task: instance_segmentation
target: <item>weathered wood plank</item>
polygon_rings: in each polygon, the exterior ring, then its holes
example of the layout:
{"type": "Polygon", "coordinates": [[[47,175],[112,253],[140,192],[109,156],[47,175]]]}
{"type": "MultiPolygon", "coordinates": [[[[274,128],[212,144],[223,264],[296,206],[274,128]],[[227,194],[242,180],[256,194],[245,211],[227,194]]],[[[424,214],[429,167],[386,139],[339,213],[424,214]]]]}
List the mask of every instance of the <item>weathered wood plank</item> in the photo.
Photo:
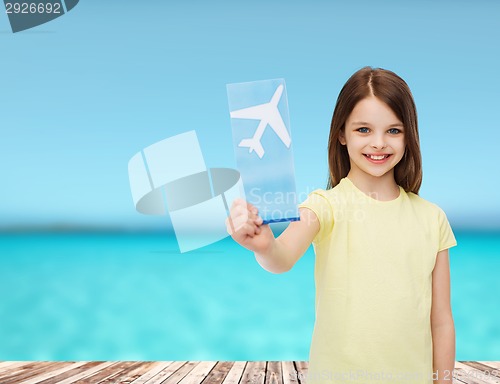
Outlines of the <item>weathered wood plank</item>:
{"type": "Polygon", "coordinates": [[[157,384],[161,383],[172,375],[188,363],[187,361],[176,361],[171,364],[163,370],[146,382],[145,384],[157,384]]]}
{"type": "Polygon", "coordinates": [[[245,368],[247,363],[246,361],[236,361],[233,365],[222,383],[223,384],[238,384],[245,368]]]}
{"type": "Polygon", "coordinates": [[[485,365],[495,370],[500,370],[500,362],[496,361],[477,361],[477,362],[485,365]]]}
{"type": "MultiPolygon", "coordinates": [[[[0,379],[4,379],[14,377],[14,376],[31,369],[35,369],[35,367],[39,367],[39,365],[43,362],[37,362],[32,361],[28,362],[24,362],[24,364],[15,364],[11,367],[7,367],[5,371],[1,372],[0,373],[0,379]]],[[[49,365],[49,362],[44,363],[49,365]]]]}
{"type": "Polygon", "coordinates": [[[54,378],[39,384],[71,384],[83,378],[93,375],[93,374],[110,366],[119,363],[117,362],[93,362],[93,364],[88,366],[91,368],[81,367],[54,378]]]}
{"type": "Polygon", "coordinates": [[[265,383],[268,384],[283,384],[283,380],[281,362],[277,361],[268,361],[267,363],[267,367],[265,375],[265,383]]]}
{"type": "Polygon", "coordinates": [[[47,371],[41,372],[41,373],[29,379],[24,380],[20,383],[25,384],[33,384],[40,383],[46,380],[54,377],[79,367],[84,366],[88,364],[88,362],[76,362],[66,366],[59,367],[59,364],[53,367],[58,369],[47,371]]]}
{"type": "Polygon", "coordinates": [[[208,376],[209,372],[213,369],[217,362],[215,361],[200,361],[198,365],[185,376],[178,384],[199,384],[208,376]]]}
{"type": "Polygon", "coordinates": [[[455,368],[453,376],[455,378],[460,382],[461,381],[465,383],[472,384],[491,384],[495,382],[489,381],[480,370],[478,370],[464,363],[456,362],[455,364],[455,368]]]}
{"type": "Polygon", "coordinates": [[[180,368],[168,375],[168,378],[164,381],[160,382],[163,384],[176,384],[181,380],[192,370],[198,365],[198,362],[195,362],[191,361],[182,365],[180,368]]]}
{"type": "Polygon", "coordinates": [[[494,384],[500,384],[500,371],[496,369],[481,363],[473,361],[462,362],[471,368],[470,372],[485,380],[494,384]]]}
{"type": "MultiPolygon", "coordinates": [[[[82,383],[103,384],[283,384],[306,384],[308,362],[302,361],[254,361],[250,362],[240,361],[177,361],[155,362],[150,361],[136,362],[125,361],[111,362],[38,362],[0,361],[0,384],[78,384],[82,383]]],[[[453,384],[500,384],[500,361],[463,361],[456,362],[453,380],[453,384]]]]}
{"type": "Polygon", "coordinates": [[[143,362],[138,365],[134,370],[130,371],[124,379],[120,380],[120,384],[129,384],[139,378],[153,367],[155,366],[155,362],[149,361],[151,362],[143,362]]]}
{"type": "Polygon", "coordinates": [[[298,378],[298,374],[292,361],[283,361],[282,364],[283,380],[283,384],[299,384],[298,378]]]}
{"type": "Polygon", "coordinates": [[[11,371],[24,365],[31,364],[34,362],[24,361],[4,361],[6,362],[2,362],[0,369],[0,374],[3,374],[4,372],[11,371]]]}
{"type": "Polygon", "coordinates": [[[223,361],[222,362],[218,362],[212,370],[203,381],[203,384],[221,384],[228,374],[233,365],[233,362],[223,361]]]}
{"type": "Polygon", "coordinates": [[[144,384],[163,370],[173,363],[172,361],[167,361],[165,362],[158,362],[153,366],[144,374],[140,377],[133,381],[131,384],[144,384]]]}
{"type": "Polygon", "coordinates": [[[265,375],[266,367],[266,361],[250,361],[252,362],[247,362],[247,364],[241,378],[240,384],[264,384],[265,375]]]}
{"type": "Polygon", "coordinates": [[[124,380],[131,375],[133,375],[136,369],[140,368],[140,366],[144,363],[142,362],[128,362],[131,364],[119,372],[116,372],[110,376],[106,377],[105,379],[100,381],[99,384],[113,384],[120,383],[124,380]]]}
{"type": "Polygon", "coordinates": [[[297,373],[298,379],[300,384],[306,384],[307,380],[306,381],[308,369],[308,362],[304,361],[296,361],[294,363],[297,373]]]}
{"type": "Polygon", "coordinates": [[[27,363],[24,361],[0,361],[0,371],[4,370],[4,368],[8,368],[9,366],[25,364],[27,363]]]}
{"type": "Polygon", "coordinates": [[[72,364],[71,362],[34,362],[31,364],[23,365],[13,372],[8,372],[9,374],[0,378],[0,382],[3,384],[10,384],[19,383],[23,381],[31,378],[41,373],[50,371],[54,369],[62,368],[64,366],[72,364]]]}
{"type": "Polygon", "coordinates": [[[74,382],[76,384],[93,384],[101,382],[109,377],[121,372],[129,367],[134,363],[131,362],[118,362],[116,363],[104,368],[99,370],[90,376],[83,377],[74,382]]]}

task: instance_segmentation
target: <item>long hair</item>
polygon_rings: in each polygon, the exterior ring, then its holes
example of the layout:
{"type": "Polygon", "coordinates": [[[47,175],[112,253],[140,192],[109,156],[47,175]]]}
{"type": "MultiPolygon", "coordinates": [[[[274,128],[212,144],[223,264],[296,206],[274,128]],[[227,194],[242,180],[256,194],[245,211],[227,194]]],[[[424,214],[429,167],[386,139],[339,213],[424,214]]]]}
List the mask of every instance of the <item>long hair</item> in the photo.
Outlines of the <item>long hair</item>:
{"type": "Polygon", "coordinates": [[[350,162],[347,147],[339,143],[339,134],[345,131],[345,123],[357,103],[363,99],[372,95],[376,97],[389,106],[402,123],[405,129],[405,140],[406,148],[404,156],[395,167],[394,172],[395,182],[408,192],[418,193],[422,180],[422,163],[419,140],[418,125],[416,109],[412,94],[406,82],[393,72],[379,68],[364,67],[352,75],[341,90],[336,103],[332,119],[328,145],[329,176],[327,185],[328,189],[336,186],[342,178],[346,177],[350,169],[350,162]]]}

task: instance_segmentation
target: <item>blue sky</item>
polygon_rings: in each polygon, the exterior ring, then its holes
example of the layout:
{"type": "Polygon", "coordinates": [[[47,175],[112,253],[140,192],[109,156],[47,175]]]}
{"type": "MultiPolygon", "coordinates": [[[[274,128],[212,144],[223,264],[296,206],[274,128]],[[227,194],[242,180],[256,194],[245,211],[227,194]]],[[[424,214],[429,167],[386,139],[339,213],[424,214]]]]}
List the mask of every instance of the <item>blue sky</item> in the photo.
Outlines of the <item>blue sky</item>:
{"type": "Polygon", "coordinates": [[[500,25],[500,3],[492,1],[419,1],[353,1],[349,2],[243,1],[182,2],[82,0],[69,14],[34,29],[12,35],[6,15],[0,15],[0,68],[2,75],[0,89],[0,226],[54,224],[60,223],[137,228],[163,228],[169,219],[139,215],[134,209],[128,182],[127,161],[141,149],[169,136],[195,129],[208,167],[235,167],[226,90],[226,83],[284,78],[287,86],[298,193],[325,186],[327,173],[326,147],[332,111],[340,88],[354,71],[366,65],[392,69],[409,83],[417,104],[425,178],[419,195],[443,207],[454,228],[500,228],[499,170],[498,161],[500,134],[496,112],[500,103],[500,78],[498,74],[500,25]]]}

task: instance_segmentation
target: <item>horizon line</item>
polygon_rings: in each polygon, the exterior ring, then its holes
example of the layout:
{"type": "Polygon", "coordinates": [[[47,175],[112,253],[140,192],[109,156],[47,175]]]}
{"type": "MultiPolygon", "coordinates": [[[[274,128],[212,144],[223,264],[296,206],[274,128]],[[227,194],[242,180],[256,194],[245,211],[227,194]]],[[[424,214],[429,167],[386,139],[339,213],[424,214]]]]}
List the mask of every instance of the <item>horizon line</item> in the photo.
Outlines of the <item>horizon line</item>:
{"type": "MultiPolygon", "coordinates": [[[[0,226],[0,234],[25,233],[112,233],[163,233],[174,234],[173,228],[169,227],[134,227],[89,225],[65,224],[40,224],[26,225],[21,224],[17,225],[0,226]]],[[[453,232],[465,232],[500,233],[500,226],[469,226],[453,225],[453,232]]],[[[284,227],[287,223],[275,223],[274,227],[284,227]]]]}

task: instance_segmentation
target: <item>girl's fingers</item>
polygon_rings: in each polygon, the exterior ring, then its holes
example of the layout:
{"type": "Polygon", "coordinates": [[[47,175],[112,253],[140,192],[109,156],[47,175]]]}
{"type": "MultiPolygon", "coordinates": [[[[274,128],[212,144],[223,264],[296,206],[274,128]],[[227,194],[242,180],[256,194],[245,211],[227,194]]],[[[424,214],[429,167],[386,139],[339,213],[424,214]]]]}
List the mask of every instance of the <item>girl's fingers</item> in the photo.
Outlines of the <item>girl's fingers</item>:
{"type": "Polygon", "coordinates": [[[229,234],[232,235],[236,232],[240,232],[241,235],[245,235],[253,237],[256,234],[260,233],[259,227],[263,222],[262,218],[258,216],[258,210],[256,207],[242,199],[235,199],[231,207],[230,214],[226,221],[226,229],[229,234]]]}
{"type": "Polygon", "coordinates": [[[251,212],[255,214],[259,213],[258,212],[258,211],[257,207],[256,207],[250,203],[247,203],[247,209],[251,212]]]}
{"type": "Polygon", "coordinates": [[[240,234],[245,235],[249,235],[253,236],[256,232],[259,227],[255,220],[249,220],[251,219],[246,220],[242,217],[238,217],[234,220],[229,217],[226,220],[226,229],[229,234],[232,235],[236,232],[240,232],[240,234]]]}
{"type": "Polygon", "coordinates": [[[231,215],[234,217],[240,216],[246,214],[248,214],[248,211],[246,207],[240,204],[238,205],[233,205],[233,206],[230,211],[231,215]]]}
{"type": "Polygon", "coordinates": [[[251,205],[250,203],[240,204],[233,203],[232,207],[230,211],[230,215],[233,221],[237,221],[241,220],[245,221],[249,220],[254,220],[258,218],[258,212],[257,208],[251,205]]]}
{"type": "Polygon", "coordinates": [[[248,223],[243,226],[243,229],[246,236],[253,238],[256,234],[256,232],[258,228],[254,225],[248,223]]]}
{"type": "Polygon", "coordinates": [[[235,199],[232,204],[231,208],[229,209],[232,211],[241,212],[247,209],[248,205],[248,204],[245,200],[241,199],[235,199]]]}
{"type": "Polygon", "coordinates": [[[239,215],[241,216],[231,216],[227,219],[229,219],[229,223],[233,231],[239,231],[242,227],[242,226],[250,221],[247,217],[243,216],[239,215]]]}
{"type": "Polygon", "coordinates": [[[254,220],[257,216],[257,212],[258,212],[256,208],[250,208],[250,209],[246,206],[240,205],[236,205],[232,207],[230,211],[230,215],[233,219],[234,220],[241,216],[245,220],[251,219],[254,220]]]}

